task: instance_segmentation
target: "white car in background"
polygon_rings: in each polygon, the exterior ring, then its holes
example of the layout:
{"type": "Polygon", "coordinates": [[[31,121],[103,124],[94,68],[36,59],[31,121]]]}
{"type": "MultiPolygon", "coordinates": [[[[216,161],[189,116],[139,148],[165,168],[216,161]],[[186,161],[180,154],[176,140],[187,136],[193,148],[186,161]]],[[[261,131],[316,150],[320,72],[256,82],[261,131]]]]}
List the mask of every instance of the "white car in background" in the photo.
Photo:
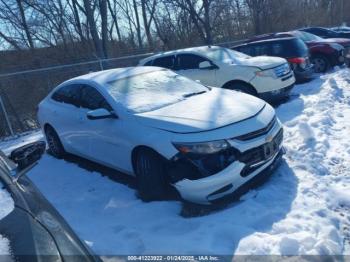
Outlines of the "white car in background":
{"type": "Polygon", "coordinates": [[[276,118],[274,110],[269,104],[255,97],[238,92],[217,88],[210,88],[166,69],[155,67],[134,67],[97,72],[77,77],[63,83],[54,89],[39,105],[38,118],[47,140],[51,153],[58,158],[63,157],[66,152],[72,153],[137,177],[139,196],[145,200],[161,199],[169,186],[175,187],[184,199],[201,204],[209,204],[242,188],[246,183],[255,179],[275,165],[282,154],[282,143],[283,131],[280,121],[276,118]]]}
{"type": "Polygon", "coordinates": [[[214,46],[204,46],[200,47],[189,48],[161,53],[141,60],[139,66],[155,66],[162,67],[173,70],[177,73],[195,80],[199,80],[204,85],[219,87],[236,90],[257,96],[268,101],[275,101],[287,96],[294,85],[295,81],[294,73],[290,68],[288,63],[284,58],[264,56],[251,57],[242,53],[225,48],[214,46]]]}

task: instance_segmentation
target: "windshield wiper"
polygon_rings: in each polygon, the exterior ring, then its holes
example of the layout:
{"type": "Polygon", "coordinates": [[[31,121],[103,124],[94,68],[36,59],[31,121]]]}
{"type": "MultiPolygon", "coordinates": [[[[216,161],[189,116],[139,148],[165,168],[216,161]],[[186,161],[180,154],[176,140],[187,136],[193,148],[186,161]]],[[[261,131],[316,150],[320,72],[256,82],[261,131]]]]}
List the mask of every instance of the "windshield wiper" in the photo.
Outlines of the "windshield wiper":
{"type": "Polygon", "coordinates": [[[193,96],[202,94],[208,92],[206,91],[199,91],[201,92],[196,92],[183,95],[184,98],[187,98],[193,96]]]}

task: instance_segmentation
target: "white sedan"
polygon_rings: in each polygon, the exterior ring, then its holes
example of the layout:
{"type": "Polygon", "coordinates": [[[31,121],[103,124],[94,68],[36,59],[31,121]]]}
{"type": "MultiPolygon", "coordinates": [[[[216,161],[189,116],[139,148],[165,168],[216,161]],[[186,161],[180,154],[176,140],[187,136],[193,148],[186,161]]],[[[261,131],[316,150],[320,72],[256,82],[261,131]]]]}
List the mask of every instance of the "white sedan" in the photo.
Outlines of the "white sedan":
{"type": "Polygon", "coordinates": [[[175,187],[183,199],[202,204],[209,204],[244,188],[249,182],[254,181],[276,164],[282,153],[282,143],[283,131],[280,121],[276,118],[274,110],[270,105],[255,97],[239,92],[217,88],[210,88],[168,70],[156,67],[134,67],[97,72],[77,77],[63,83],[54,89],[39,105],[38,118],[47,139],[51,153],[60,159],[67,152],[77,155],[132,175],[136,175],[139,194],[143,200],[152,200],[161,199],[170,186],[175,187]]]}

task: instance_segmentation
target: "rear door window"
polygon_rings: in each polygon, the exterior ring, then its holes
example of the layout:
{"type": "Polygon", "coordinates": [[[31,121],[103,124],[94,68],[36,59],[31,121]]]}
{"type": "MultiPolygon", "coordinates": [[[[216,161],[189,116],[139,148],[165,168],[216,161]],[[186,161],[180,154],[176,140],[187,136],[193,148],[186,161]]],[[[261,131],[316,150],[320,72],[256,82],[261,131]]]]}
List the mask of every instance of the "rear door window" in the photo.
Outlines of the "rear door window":
{"type": "Polygon", "coordinates": [[[184,70],[195,69],[199,69],[199,64],[205,61],[211,62],[209,60],[197,55],[191,54],[179,54],[181,55],[177,55],[177,65],[176,70],[184,70]]]}
{"type": "Polygon", "coordinates": [[[308,49],[305,43],[301,40],[297,38],[292,39],[274,43],[272,43],[272,55],[277,56],[288,58],[293,57],[304,57],[308,56],[308,49]]]}
{"type": "Polygon", "coordinates": [[[241,47],[240,47],[236,50],[238,51],[251,56],[255,56],[254,47],[255,46],[243,46],[241,47]]]}
{"type": "Polygon", "coordinates": [[[109,104],[106,100],[94,87],[87,85],[83,85],[81,89],[81,94],[80,103],[82,108],[85,108],[90,110],[94,110],[102,108],[106,109],[108,111],[113,111],[112,107],[109,104]]]}
{"type": "Polygon", "coordinates": [[[79,107],[80,105],[79,101],[80,99],[80,93],[81,85],[77,84],[73,84],[71,85],[67,85],[60,88],[52,95],[52,99],[58,102],[69,104],[79,107]]]}
{"type": "Polygon", "coordinates": [[[283,56],[285,52],[283,52],[284,50],[283,44],[281,43],[272,43],[271,46],[271,54],[274,56],[283,56]]]}
{"type": "Polygon", "coordinates": [[[269,55],[269,45],[267,44],[260,44],[262,45],[258,45],[254,46],[254,51],[256,56],[269,55]]]}
{"type": "Polygon", "coordinates": [[[153,66],[164,67],[162,68],[172,69],[174,68],[175,58],[176,57],[172,55],[170,56],[166,56],[158,58],[153,61],[153,66]]]}

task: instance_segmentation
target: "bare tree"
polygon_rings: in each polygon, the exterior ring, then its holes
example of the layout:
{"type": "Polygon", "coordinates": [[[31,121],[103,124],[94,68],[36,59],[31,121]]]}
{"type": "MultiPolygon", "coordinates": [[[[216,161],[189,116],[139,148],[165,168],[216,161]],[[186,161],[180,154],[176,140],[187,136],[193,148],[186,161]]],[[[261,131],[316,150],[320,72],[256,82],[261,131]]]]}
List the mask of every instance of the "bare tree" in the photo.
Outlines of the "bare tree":
{"type": "Polygon", "coordinates": [[[108,57],[108,50],[107,52],[108,46],[107,48],[108,42],[108,37],[107,12],[107,1],[105,0],[99,0],[99,4],[101,19],[101,30],[102,42],[103,54],[104,58],[108,57]]]}
{"type": "Polygon", "coordinates": [[[135,25],[137,36],[139,48],[143,48],[142,38],[141,33],[141,28],[139,16],[138,5],[136,1],[137,0],[132,0],[133,5],[134,13],[136,19],[136,23],[135,25]]]}
{"type": "Polygon", "coordinates": [[[94,18],[94,10],[92,9],[91,2],[90,0],[83,0],[87,21],[92,38],[95,48],[96,52],[98,57],[102,58],[105,57],[105,56],[101,42],[101,41],[98,34],[96,22],[94,18]]]}
{"type": "Polygon", "coordinates": [[[154,19],[154,13],[155,15],[157,1],[155,0],[141,0],[142,14],[144,26],[145,33],[147,38],[148,45],[150,49],[153,49],[153,41],[151,33],[151,28],[152,22],[154,19]]]}
{"type": "Polygon", "coordinates": [[[34,44],[32,38],[32,36],[29,29],[27,21],[24,10],[23,4],[23,0],[16,0],[16,1],[19,11],[21,19],[21,24],[26,35],[29,46],[32,50],[34,48],[34,44]]]}
{"type": "Polygon", "coordinates": [[[110,12],[114,25],[115,26],[118,39],[119,42],[122,41],[121,34],[120,30],[119,23],[117,16],[116,3],[116,1],[113,1],[114,5],[112,7],[111,0],[107,0],[109,12],[110,12]]]}

